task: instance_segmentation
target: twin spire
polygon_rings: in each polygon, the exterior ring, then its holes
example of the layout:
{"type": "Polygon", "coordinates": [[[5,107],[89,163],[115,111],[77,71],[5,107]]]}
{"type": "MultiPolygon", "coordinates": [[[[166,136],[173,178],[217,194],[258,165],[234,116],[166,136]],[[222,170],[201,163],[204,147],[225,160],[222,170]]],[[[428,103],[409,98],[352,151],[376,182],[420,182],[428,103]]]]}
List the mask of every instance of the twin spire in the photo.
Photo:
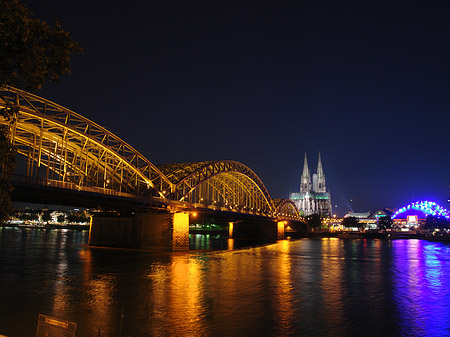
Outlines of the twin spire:
{"type": "Polygon", "coordinates": [[[305,152],[303,171],[301,178],[300,188],[300,192],[304,193],[311,192],[316,192],[321,193],[326,192],[325,180],[325,176],[323,172],[323,168],[322,165],[320,152],[319,152],[317,169],[317,173],[313,175],[313,187],[311,190],[311,179],[310,172],[308,166],[307,159],[307,155],[305,152]]]}
{"type": "MultiPolygon", "coordinates": [[[[319,151],[318,157],[318,161],[317,172],[318,176],[322,176],[324,175],[322,165],[321,159],[321,155],[319,151]]],[[[306,152],[305,155],[306,157],[306,152]]]]}

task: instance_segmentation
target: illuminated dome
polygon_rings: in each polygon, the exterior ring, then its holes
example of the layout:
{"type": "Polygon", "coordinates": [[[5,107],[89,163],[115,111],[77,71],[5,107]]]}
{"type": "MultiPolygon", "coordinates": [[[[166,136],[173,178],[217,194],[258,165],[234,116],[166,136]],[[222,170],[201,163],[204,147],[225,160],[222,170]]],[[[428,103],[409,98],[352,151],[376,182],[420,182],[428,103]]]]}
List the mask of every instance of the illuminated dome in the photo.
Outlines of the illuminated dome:
{"type": "Polygon", "coordinates": [[[418,201],[410,204],[399,209],[393,214],[392,219],[399,218],[399,214],[404,214],[405,219],[407,215],[415,215],[424,214],[425,216],[430,215],[441,217],[445,217],[446,219],[450,219],[450,215],[449,211],[434,202],[428,201],[418,201]]]}

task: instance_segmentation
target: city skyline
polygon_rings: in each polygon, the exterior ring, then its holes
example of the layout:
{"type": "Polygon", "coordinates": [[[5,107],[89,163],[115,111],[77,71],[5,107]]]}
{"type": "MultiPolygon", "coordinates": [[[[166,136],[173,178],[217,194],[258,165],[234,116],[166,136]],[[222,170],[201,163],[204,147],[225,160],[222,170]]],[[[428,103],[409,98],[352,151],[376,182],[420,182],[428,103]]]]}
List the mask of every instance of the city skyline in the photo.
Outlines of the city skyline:
{"type": "Polygon", "coordinates": [[[450,66],[447,61],[450,6],[446,4],[396,6],[380,3],[340,5],[321,3],[299,5],[281,1],[263,2],[256,5],[237,3],[138,3],[134,4],[110,3],[108,7],[85,1],[74,3],[45,0],[38,3],[25,1],[36,17],[53,24],[55,15],[63,26],[84,49],[84,55],[73,55],[72,73],[59,83],[47,85],[37,94],[77,112],[110,129],[156,164],[228,159],[242,162],[256,172],[274,198],[287,196],[298,189],[304,153],[321,153],[329,190],[341,216],[351,208],[363,211],[385,207],[399,208],[413,199],[431,199],[444,206],[449,196],[449,164],[448,141],[450,66]]]}

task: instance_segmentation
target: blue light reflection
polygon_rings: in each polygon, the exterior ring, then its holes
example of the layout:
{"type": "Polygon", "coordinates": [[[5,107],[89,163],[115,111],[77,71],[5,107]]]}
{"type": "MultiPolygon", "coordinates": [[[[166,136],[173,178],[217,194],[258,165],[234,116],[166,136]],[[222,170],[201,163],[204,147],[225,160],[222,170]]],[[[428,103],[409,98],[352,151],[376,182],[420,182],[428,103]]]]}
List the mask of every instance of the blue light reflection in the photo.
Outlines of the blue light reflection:
{"type": "Polygon", "coordinates": [[[399,240],[393,242],[393,274],[394,302],[398,316],[401,335],[422,336],[449,336],[450,316],[450,275],[449,246],[441,243],[419,240],[399,240]]]}

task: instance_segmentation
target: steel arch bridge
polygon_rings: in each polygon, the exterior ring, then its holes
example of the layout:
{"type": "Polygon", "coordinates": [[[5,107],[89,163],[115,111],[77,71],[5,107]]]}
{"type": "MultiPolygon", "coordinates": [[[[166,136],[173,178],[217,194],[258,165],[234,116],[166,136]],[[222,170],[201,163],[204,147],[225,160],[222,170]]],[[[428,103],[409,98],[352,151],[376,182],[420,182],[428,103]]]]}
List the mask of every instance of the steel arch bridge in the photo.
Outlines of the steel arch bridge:
{"type": "Polygon", "coordinates": [[[75,112],[43,98],[9,86],[0,88],[0,108],[18,107],[18,112],[10,121],[0,116],[0,127],[7,128],[12,143],[18,152],[26,161],[26,176],[44,179],[49,184],[82,190],[93,189],[105,194],[117,193],[158,197],[168,204],[172,202],[181,202],[208,207],[215,207],[238,212],[274,217],[280,217],[298,220],[300,216],[298,210],[290,199],[273,200],[260,178],[248,167],[236,161],[212,161],[156,166],[134,148],[114,134],[98,124],[75,112]]]}

